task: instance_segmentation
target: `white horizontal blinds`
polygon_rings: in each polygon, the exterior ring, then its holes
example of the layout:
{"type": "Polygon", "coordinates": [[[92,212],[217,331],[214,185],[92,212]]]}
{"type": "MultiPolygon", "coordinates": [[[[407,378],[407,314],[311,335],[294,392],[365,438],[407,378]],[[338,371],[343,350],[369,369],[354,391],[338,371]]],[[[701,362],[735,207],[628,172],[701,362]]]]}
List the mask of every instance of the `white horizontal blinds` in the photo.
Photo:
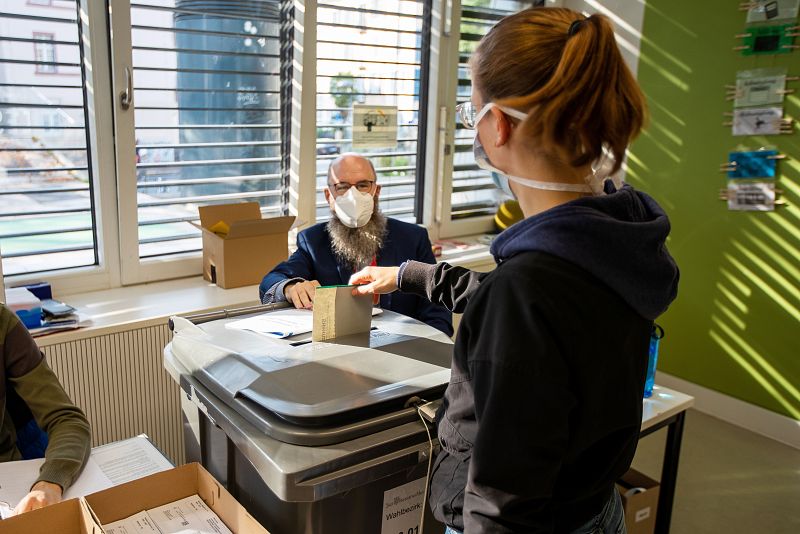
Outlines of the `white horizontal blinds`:
{"type": "Polygon", "coordinates": [[[331,213],[322,193],[327,185],[327,169],[332,159],[345,152],[356,151],[369,157],[375,167],[382,189],[380,197],[382,211],[387,215],[412,222],[416,222],[415,204],[417,200],[417,165],[424,147],[421,141],[424,128],[419,128],[420,116],[426,101],[423,79],[423,44],[427,39],[424,21],[426,1],[392,0],[373,2],[338,0],[326,0],[318,4],[317,47],[317,221],[327,220],[331,213]],[[398,110],[398,142],[396,147],[381,149],[352,149],[353,104],[397,106],[398,110]]]}
{"type": "Polygon", "coordinates": [[[139,254],[143,258],[200,250],[202,246],[199,231],[188,222],[198,219],[197,206],[220,203],[254,201],[260,203],[264,217],[282,213],[281,143],[280,138],[280,2],[275,0],[138,0],[131,3],[131,33],[133,65],[138,204],[139,254]]]}
{"type": "Polygon", "coordinates": [[[86,131],[86,112],[77,6],[74,0],[56,0],[36,3],[25,0],[3,0],[0,4],[0,248],[5,276],[98,264],[91,174],[86,131]]]}
{"type": "MultiPolygon", "coordinates": [[[[499,201],[506,200],[493,183],[490,174],[477,168],[473,155],[474,131],[464,128],[459,121],[456,125],[451,205],[451,220],[494,214],[499,201]]],[[[482,38],[497,21],[506,16],[532,6],[535,2],[523,2],[503,0],[463,0],[461,10],[457,100],[459,102],[469,101],[472,89],[468,65],[469,58],[482,38]]]]}

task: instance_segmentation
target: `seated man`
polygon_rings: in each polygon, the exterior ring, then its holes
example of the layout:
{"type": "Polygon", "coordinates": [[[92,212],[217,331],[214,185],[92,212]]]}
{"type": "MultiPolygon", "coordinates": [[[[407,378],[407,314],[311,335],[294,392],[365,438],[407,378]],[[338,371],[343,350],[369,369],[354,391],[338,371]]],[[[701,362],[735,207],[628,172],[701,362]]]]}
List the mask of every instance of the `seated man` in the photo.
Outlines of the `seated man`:
{"type": "MultiPolygon", "coordinates": [[[[328,187],[324,193],[333,214],[329,222],[317,224],[299,233],[297,239],[297,249],[288,260],[278,265],[262,280],[259,290],[262,303],[266,304],[289,300],[296,308],[312,308],[315,288],[320,285],[347,285],[351,274],[368,265],[396,266],[409,259],[430,263],[436,263],[427,233],[422,227],[383,216],[378,206],[378,199],[381,188],[376,182],[377,178],[374,168],[369,160],[357,154],[344,154],[332,161],[328,171],[328,187]]],[[[380,306],[422,321],[451,336],[453,331],[450,311],[414,295],[397,292],[380,296],[380,306]]]]}
{"type": "Polygon", "coordinates": [[[18,514],[59,502],[63,493],[73,482],[84,467],[90,453],[90,426],[82,411],[72,403],[27,330],[14,313],[4,305],[0,305],[0,461],[12,461],[24,459],[17,444],[17,430],[32,417],[36,425],[48,435],[44,462],[40,469],[39,476],[27,495],[17,504],[14,512],[18,514]]]}

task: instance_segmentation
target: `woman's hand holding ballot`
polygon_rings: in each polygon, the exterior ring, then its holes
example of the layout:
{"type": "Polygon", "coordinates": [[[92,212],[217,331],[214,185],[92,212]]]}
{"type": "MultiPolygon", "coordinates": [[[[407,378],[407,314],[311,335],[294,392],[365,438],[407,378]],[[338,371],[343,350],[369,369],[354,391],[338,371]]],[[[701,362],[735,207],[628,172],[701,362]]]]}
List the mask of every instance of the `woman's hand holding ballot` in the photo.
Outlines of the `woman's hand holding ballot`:
{"type": "Polygon", "coordinates": [[[399,267],[380,267],[368,266],[350,276],[349,284],[359,286],[353,289],[353,296],[369,294],[383,294],[390,293],[398,289],[398,279],[399,267]]]}

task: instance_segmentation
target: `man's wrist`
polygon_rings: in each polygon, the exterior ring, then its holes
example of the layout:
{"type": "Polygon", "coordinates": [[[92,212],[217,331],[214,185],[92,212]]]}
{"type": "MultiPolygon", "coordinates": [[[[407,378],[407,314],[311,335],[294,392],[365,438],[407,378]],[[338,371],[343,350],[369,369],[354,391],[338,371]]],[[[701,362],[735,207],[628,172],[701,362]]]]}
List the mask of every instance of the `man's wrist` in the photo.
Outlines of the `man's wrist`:
{"type": "Polygon", "coordinates": [[[289,278],[280,282],[276,283],[267,294],[266,296],[272,295],[272,302],[283,302],[288,300],[285,292],[289,285],[293,285],[300,282],[304,282],[306,280],[297,276],[293,278],[289,278]]]}

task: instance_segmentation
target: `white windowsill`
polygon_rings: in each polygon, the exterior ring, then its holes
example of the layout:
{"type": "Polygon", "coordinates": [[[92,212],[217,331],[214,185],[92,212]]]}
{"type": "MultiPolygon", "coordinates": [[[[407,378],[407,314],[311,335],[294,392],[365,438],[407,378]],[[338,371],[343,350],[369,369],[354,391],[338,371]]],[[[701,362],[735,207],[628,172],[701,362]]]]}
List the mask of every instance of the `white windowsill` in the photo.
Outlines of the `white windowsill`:
{"type": "MultiPolygon", "coordinates": [[[[258,304],[258,285],[253,285],[231,289],[222,289],[199,276],[69,295],[57,295],[57,298],[77,308],[81,315],[91,320],[91,324],[83,328],[36,337],[38,346],[47,346],[127,330],[165,324],[171,315],[185,315],[223,309],[230,309],[258,304]]],[[[459,245],[446,246],[439,260],[479,270],[486,270],[494,264],[487,246],[478,242],[478,236],[458,238],[459,245]]]]}

